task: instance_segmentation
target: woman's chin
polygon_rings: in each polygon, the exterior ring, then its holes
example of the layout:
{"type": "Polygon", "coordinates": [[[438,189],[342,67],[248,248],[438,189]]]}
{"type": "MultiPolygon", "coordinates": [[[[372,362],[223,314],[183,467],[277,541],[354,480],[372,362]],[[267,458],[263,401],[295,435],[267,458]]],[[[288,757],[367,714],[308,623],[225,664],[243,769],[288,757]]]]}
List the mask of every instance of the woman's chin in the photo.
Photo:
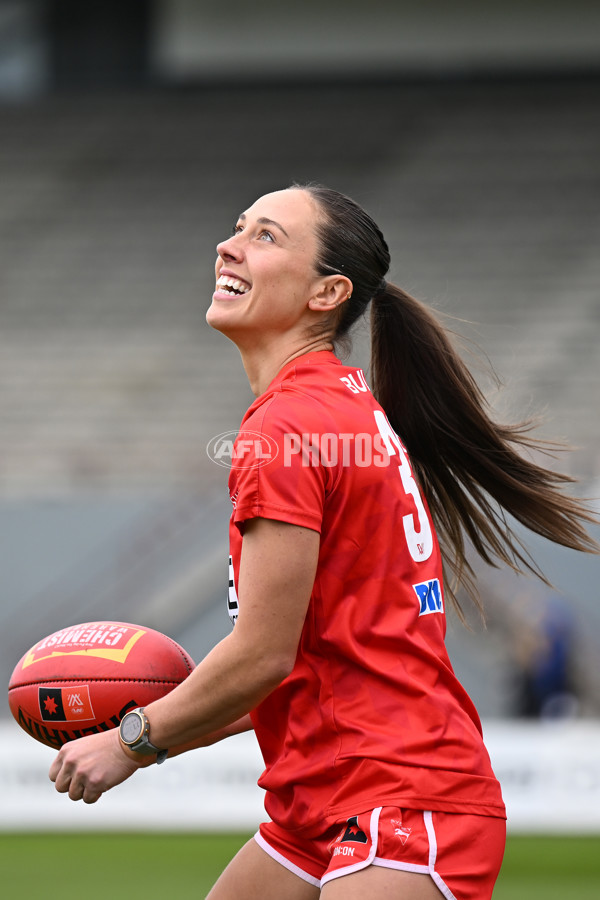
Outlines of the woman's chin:
{"type": "Polygon", "coordinates": [[[228,337],[236,331],[234,320],[231,309],[224,308],[213,301],[206,313],[206,321],[210,327],[228,337]]]}

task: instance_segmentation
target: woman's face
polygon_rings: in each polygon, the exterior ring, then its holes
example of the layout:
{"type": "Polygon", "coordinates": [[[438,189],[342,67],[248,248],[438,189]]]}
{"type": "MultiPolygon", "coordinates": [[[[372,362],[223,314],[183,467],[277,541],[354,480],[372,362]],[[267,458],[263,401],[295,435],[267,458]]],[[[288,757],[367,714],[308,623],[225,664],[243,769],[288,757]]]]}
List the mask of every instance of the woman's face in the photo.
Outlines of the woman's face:
{"type": "Polygon", "coordinates": [[[314,270],[317,251],[316,223],[318,210],[309,194],[301,189],[289,189],[268,194],[260,198],[238,218],[232,236],[217,246],[216,275],[216,288],[206,317],[209,324],[235,341],[260,340],[273,335],[281,335],[293,330],[315,314],[309,311],[308,304],[322,279],[314,270]]]}

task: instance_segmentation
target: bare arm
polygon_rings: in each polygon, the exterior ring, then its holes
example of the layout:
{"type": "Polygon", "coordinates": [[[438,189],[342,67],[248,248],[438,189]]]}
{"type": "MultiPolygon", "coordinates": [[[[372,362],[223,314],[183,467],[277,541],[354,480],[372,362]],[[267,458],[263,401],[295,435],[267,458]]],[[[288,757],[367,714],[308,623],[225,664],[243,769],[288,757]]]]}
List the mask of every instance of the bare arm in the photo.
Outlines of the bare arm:
{"type": "Polygon", "coordinates": [[[238,589],[240,611],[234,630],[214,648],[184,682],[169,694],[146,707],[153,743],[160,747],[176,746],[201,738],[237,721],[265,698],[292,670],[314,580],[320,536],[311,530],[270,520],[256,519],[248,523],[243,540],[238,589]]]}
{"type": "MultiPolygon", "coordinates": [[[[253,730],[252,722],[249,713],[235,722],[214,733],[203,736],[196,740],[169,748],[168,758],[172,758],[188,751],[205,747],[210,746],[234,735],[253,730]]],[[[131,754],[133,760],[136,754],[131,754]]]]}
{"type": "MultiPolygon", "coordinates": [[[[172,755],[207,744],[249,726],[247,714],[271,692],[292,670],[316,572],[320,537],[316,531],[267,519],[254,519],[247,523],[242,545],[238,590],[240,612],[234,630],[208,654],[185,681],[170,693],[144,708],[150,723],[151,740],[158,747],[171,748],[172,755]]],[[[95,802],[105,790],[124,780],[140,766],[139,756],[123,751],[115,731],[82,739],[63,746],[49,773],[59,791],[68,792],[71,798],[95,802]]],[[[146,757],[140,765],[148,765],[154,758],[146,757]]]]}

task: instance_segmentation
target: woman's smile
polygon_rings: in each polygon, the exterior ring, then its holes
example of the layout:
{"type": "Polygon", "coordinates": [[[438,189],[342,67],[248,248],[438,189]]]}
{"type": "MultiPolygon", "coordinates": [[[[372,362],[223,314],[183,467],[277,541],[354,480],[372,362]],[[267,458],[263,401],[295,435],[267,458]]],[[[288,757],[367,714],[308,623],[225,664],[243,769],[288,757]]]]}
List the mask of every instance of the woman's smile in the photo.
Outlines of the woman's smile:
{"type": "Polygon", "coordinates": [[[216,282],[216,286],[215,295],[216,299],[221,299],[225,297],[229,298],[242,296],[248,293],[251,287],[246,281],[235,275],[225,272],[221,272],[216,282]]]}

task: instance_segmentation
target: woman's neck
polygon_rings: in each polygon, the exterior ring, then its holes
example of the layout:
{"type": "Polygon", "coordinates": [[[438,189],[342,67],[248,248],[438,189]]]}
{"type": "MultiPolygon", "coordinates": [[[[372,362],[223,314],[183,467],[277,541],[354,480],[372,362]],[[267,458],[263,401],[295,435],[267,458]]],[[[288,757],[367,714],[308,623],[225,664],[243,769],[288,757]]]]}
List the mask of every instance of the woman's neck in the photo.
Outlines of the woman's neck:
{"type": "Polygon", "coordinates": [[[239,349],[252,392],[258,397],[264,392],[282,368],[295,359],[308,353],[333,350],[333,342],[326,337],[321,336],[311,341],[306,341],[296,346],[290,346],[285,348],[280,346],[270,351],[266,348],[239,349]]]}

